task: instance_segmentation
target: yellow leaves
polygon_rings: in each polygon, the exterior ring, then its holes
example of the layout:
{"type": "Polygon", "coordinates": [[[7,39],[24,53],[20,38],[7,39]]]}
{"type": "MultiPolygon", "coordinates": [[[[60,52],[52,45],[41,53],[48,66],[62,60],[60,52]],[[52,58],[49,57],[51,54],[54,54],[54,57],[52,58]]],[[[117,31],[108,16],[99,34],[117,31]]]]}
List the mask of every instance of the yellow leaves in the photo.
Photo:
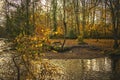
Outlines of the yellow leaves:
{"type": "Polygon", "coordinates": [[[44,45],[41,43],[37,45],[40,47],[42,47],[44,45]]]}
{"type": "Polygon", "coordinates": [[[37,37],[34,37],[30,39],[36,41],[37,39],[37,37]]]}
{"type": "Polygon", "coordinates": [[[43,53],[39,54],[39,55],[44,57],[45,55],[45,53],[43,53]]]}
{"type": "Polygon", "coordinates": [[[19,42],[19,38],[16,38],[16,41],[19,42]]]}
{"type": "Polygon", "coordinates": [[[62,28],[60,27],[58,27],[58,31],[57,29],[58,34],[63,34],[64,33],[62,28]]]}
{"type": "Polygon", "coordinates": [[[30,37],[31,42],[32,41],[36,41],[36,42],[42,39],[40,37],[35,35],[35,36],[30,37]]]}
{"type": "Polygon", "coordinates": [[[59,53],[57,51],[53,50],[52,51],[52,52],[57,53],[59,53]]]}
{"type": "MultiPolygon", "coordinates": [[[[55,77],[62,77],[64,73],[63,69],[64,68],[60,67],[54,63],[51,62],[47,59],[44,59],[40,60],[32,60],[30,61],[30,65],[28,66],[33,66],[31,68],[31,72],[35,75],[33,76],[38,76],[39,74],[39,80],[47,80],[45,79],[49,80],[53,79],[55,77]]],[[[29,79],[31,79],[30,77],[29,79]]],[[[29,74],[28,75],[29,77],[29,74]]]]}
{"type": "Polygon", "coordinates": [[[44,32],[43,28],[41,31],[42,32],[44,32]]]}
{"type": "Polygon", "coordinates": [[[58,34],[58,32],[55,32],[55,34],[58,34]]]}
{"type": "Polygon", "coordinates": [[[36,49],[38,46],[39,45],[35,45],[36,49]]]}
{"type": "Polygon", "coordinates": [[[90,27],[90,30],[96,30],[96,26],[92,26],[94,27],[90,27]]]}
{"type": "Polygon", "coordinates": [[[44,44],[40,44],[40,47],[44,46],[42,45],[44,44]]]}
{"type": "MultiPolygon", "coordinates": [[[[39,58],[42,56],[43,58],[43,55],[40,55],[42,53],[47,51],[51,49],[51,47],[49,47],[50,43],[49,39],[47,38],[49,37],[43,36],[42,37],[38,35],[31,36],[25,35],[20,34],[22,35],[20,35],[16,38],[15,43],[17,44],[16,49],[19,53],[25,54],[25,55],[30,57],[31,58],[35,59],[36,58],[35,55],[38,54],[39,54],[39,58]]],[[[47,31],[46,30],[49,31],[48,29],[44,30],[46,29],[41,29],[41,33],[44,35],[49,33],[47,32],[46,33],[43,31],[47,31]]]]}
{"type": "MultiPolygon", "coordinates": [[[[34,75],[38,75],[39,73],[40,77],[40,80],[42,80],[44,76],[48,75],[52,77],[52,76],[56,75],[55,76],[59,74],[61,74],[62,70],[56,66],[52,64],[50,64],[50,63],[46,61],[43,62],[39,61],[43,59],[40,59],[41,55],[43,57],[46,55],[44,54],[40,54],[42,53],[40,52],[45,50],[45,52],[47,47],[48,49],[49,40],[47,37],[43,37],[41,38],[35,35],[36,36],[25,36],[19,37],[15,40],[18,42],[16,43],[20,45],[18,48],[19,50],[25,53],[23,56],[23,57],[26,62],[28,58],[31,59],[32,59],[30,65],[31,67],[32,65],[32,69],[31,70],[34,75]],[[27,48],[25,48],[21,47],[23,46],[27,48]],[[36,60],[40,60],[37,62],[36,61],[36,60]],[[43,74],[44,72],[45,74],[45,75],[43,74]]],[[[32,79],[30,78],[32,77],[28,78],[28,79],[32,79]]],[[[57,53],[56,51],[55,53],[57,53]]]]}

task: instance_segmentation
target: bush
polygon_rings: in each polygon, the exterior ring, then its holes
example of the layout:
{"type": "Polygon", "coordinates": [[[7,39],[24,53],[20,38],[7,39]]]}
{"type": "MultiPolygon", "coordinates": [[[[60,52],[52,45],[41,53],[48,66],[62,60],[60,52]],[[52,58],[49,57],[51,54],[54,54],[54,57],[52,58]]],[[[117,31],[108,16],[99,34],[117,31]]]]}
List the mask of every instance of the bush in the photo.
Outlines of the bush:
{"type": "Polygon", "coordinates": [[[49,35],[50,39],[56,39],[63,38],[63,34],[56,32],[51,32],[53,33],[49,35]]]}
{"type": "Polygon", "coordinates": [[[50,46],[50,41],[46,38],[42,38],[42,39],[38,37],[34,36],[22,35],[18,35],[20,36],[16,37],[15,41],[16,45],[16,47],[15,47],[18,52],[23,53],[28,53],[29,55],[32,54],[36,54],[34,53],[40,54],[38,53],[44,52],[50,50],[49,44],[50,46]]]}
{"type": "Polygon", "coordinates": [[[79,37],[78,35],[77,42],[78,40],[78,44],[86,44],[84,41],[84,39],[82,35],[80,35],[79,37]]]}
{"type": "Polygon", "coordinates": [[[67,38],[72,39],[76,39],[77,37],[77,36],[74,30],[71,29],[67,35],[67,38]]]}
{"type": "Polygon", "coordinates": [[[23,55],[18,56],[23,58],[21,58],[22,60],[22,61],[19,67],[19,69],[21,69],[20,71],[24,68],[25,72],[25,75],[22,76],[21,74],[21,79],[30,80],[30,79],[34,80],[38,79],[43,80],[58,80],[58,78],[62,77],[60,78],[64,77],[63,75],[64,73],[61,67],[57,66],[52,63],[49,62],[49,60],[42,59],[41,57],[45,56],[43,55],[45,54],[39,54],[42,52],[49,50],[49,45],[50,43],[48,39],[46,38],[41,39],[41,38],[34,36],[23,35],[19,35],[15,40],[16,46],[17,51],[23,55]],[[23,66],[27,66],[27,67],[23,67],[23,66]]]}

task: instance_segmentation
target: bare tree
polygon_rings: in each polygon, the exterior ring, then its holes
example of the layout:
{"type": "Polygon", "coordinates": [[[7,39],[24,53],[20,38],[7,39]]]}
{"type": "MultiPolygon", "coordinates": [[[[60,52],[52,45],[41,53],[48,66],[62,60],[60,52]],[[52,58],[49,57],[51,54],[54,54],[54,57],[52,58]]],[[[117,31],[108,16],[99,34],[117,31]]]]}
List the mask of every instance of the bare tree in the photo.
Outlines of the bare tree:
{"type": "Polygon", "coordinates": [[[76,19],[77,29],[77,35],[80,35],[80,18],[79,15],[80,17],[79,12],[79,7],[80,9],[79,5],[80,7],[79,2],[80,4],[79,0],[73,0],[74,7],[74,11],[76,19]]]}
{"type": "Polygon", "coordinates": [[[111,14],[112,21],[112,25],[113,31],[112,30],[113,34],[114,44],[113,48],[116,49],[119,47],[118,39],[119,25],[120,20],[119,22],[120,14],[119,16],[120,12],[120,1],[118,0],[107,0],[106,3],[109,7],[111,14]]]}
{"type": "Polygon", "coordinates": [[[63,21],[64,33],[64,40],[62,46],[61,45],[62,51],[64,49],[64,45],[66,41],[66,36],[67,30],[66,17],[66,12],[65,8],[66,4],[66,0],[63,0],[63,21]]]}
{"type": "Polygon", "coordinates": [[[57,0],[52,0],[52,4],[51,4],[53,8],[53,12],[52,10],[53,14],[52,13],[53,16],[53,31],[54,33],[57,29],[57,0]]]}

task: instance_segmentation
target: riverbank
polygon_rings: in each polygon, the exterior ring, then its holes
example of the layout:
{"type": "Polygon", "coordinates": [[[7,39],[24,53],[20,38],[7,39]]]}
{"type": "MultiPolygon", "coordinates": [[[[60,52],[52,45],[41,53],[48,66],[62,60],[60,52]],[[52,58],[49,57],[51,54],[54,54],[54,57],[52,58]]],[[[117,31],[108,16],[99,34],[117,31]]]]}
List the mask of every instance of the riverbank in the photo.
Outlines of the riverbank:
{"type": "MultiPolygon", "coordinates": [[[[44,58],[55,59],[89,59],[103,57],[109,56],[109,54],[118,53],[119,55],[119,50],[118,52],[112,48],[113,44],[113,40],[111,39],[107,40],[109,39],[98,39],[100,40],[92,39],[86,39],[83,41],[87,44],[80,44],[79,46],[77,40],[73,39],[67,39],[65,44],[65,48],[66,47],[72,48],[70,50],[63,52],[59,52],[52,50],[54,51],[46,52],[46,53],[44,58]]],[[[54,41],[52,38],[51,42],[61,42],[62,44],[63,40],[59,39],[60,40],[56,39],[58,40],[54,39],[54,41]]]]}
{"type": "Polygon", "coordinates": [[[105,56],[104,51],[96,47],[85,45],[80,45],[82,46],[78,45],[80,46],[72,46],[72,48],[70,50],[63,52],[52,51],[45,53],[45,58],[54,59],[90,59],[94,58],[105,57],[106,55],[105,56]]]}

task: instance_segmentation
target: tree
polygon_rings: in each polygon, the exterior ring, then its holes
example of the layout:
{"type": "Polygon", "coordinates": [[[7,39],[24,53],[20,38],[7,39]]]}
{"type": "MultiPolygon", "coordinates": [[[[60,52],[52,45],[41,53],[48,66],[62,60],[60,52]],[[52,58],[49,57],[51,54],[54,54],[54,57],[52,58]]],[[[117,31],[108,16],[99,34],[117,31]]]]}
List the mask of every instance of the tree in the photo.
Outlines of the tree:
{"type": "Polygon", "coordinates": [[[52,0],[52,4],[51,4],[53,8],[53,12],[52,10],[53,14],[53,32],[57,31],[57,0],[52,0]]]}
{"type": "Polygon", "coordinates": [[[85,0],[81,0],[82,8],[82,25],[83,37],[85,37],[85,31],[86,19],[86,10],[85,12],[86,8],[85,10],[86,6],[86,1],[85,0]]]}
{"type": "Polygon", "coordinates": [[[64,40],[62,46],[61,47],[63,51],[64,49],[64,45],[66,41],[66,36],[67,30],[66,17],[66,12],[65,8],[66,4],[66,0],[63,0],[63,21],[64,33],[64,40]]]}
{"type": "MultiPolygon", "coordinates": [[[[32,8],[33,11],[30,11],[30,9],[32,5],[31,2],[32,4],[31,0],[19,0],[19,3],[18,3],[15,1],[6,0],[5,4],[6,4],[5,12],[6,16],[5,19],[6,17],[6,30],[9,36],[14,38],[15,37],[19,35],[20,34],[30,35],[33,34],[34,30],[34,26],[33,24],[35,23],[33,19],[33,23],[30,23],[30,16],[34,14],[34,7],[35,9],[34,4],[32,8]]],[[[33,18],[34,20],[34,15],[33,18]]]]}
{"type": "Polygon", "coordinates": [[[117,49],[119,47],[118,38],[118,34],[119,28],[120,24],[119,26],[120,20],[119,22],[120,14],[119,16],[120,12],[120,8],[119,10],[120,6],[120,1],[118,0],[107,0],[106,3],[109,7],[111,14],[111,16],[112,20],[111,18],[112,23],[112,27],[113,31],[112,29],[113,34],[114,44],[113,48],[114,46],[114,49],[117,49]]]}
{"type": "Polygon", "coordinates": [[[79,4],[80,3],[79,0],[73,0],[74,7],[74,11],[76,19],[77,29],[77,35],[80,35],[80,18],[79,15],[80,17],[79,12],[79,7],[80,9],[79,4]]]}

